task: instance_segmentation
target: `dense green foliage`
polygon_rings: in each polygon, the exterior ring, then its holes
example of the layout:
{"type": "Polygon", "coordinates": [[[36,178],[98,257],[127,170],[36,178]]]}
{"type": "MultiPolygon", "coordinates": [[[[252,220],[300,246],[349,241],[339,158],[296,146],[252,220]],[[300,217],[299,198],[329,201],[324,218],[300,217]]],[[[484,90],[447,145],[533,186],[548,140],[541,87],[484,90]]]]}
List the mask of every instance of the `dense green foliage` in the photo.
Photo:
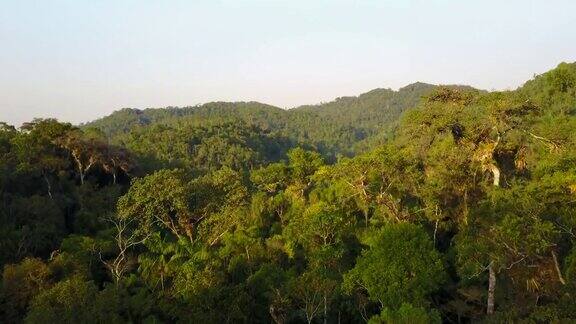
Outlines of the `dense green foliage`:
{"type": "Polygon", "coordinates": [[[121,111],[81,128],[51,120],[36,120],[17,129],[0,123],[0,262],[3,268],[0,289],[0,315],[4,323],[173,323],[326,323],[553,322],[558,323],[576,321],[576,234],[576,64],[562,64],[511,92],[481,92],[468,87],[436,87],[418,83],[395,91],[378,89],[357,97],[287,111],[256,103],[212,103],[196,107],[121,111]]]}

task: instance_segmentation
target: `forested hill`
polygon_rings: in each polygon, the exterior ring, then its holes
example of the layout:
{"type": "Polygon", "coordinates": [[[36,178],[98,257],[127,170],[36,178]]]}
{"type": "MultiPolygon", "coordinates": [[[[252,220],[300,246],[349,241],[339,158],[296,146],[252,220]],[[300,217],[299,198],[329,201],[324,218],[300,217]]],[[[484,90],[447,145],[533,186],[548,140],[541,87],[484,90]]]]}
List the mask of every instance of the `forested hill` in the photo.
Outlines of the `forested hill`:
{"type": "Polygon", "coordinates": [[[125,110],[91,124],[109,132],[109,138],[94,126],[81,128],[52,119],[36,119],[18,128],[0,122],[0,323],[271,323],[282,324],[357,323],[575,323],[576,310],[576,64],[563,63],[513,91],[484,92],[465,87],[436,87],[419,83],[397,91],[380,90],[316,106],[309,106],[287,111],[256,103],[213,103],[185,109],[125,110]],[[365,145],[363,153],[344,150],[356,143],[365,145]],[[330,161],[330,154],[356,154],[330,161]]]}
{"type": "MultiPolygon", "coordinates": [[[[83,127],[96,127],[114,139],[137,128],[148,127],[161,124],[165,125],[184,124],[215,123],[229,121],[240,120],[250,125],[255,125],[265,131],[288,139],[294,143],[309,145],[333,161],[337,155],[349,156],[381,142],[388,136],[404,111],[415,106],[425,94],[430,93],[436,86],[418,82],[395,91],[388,89],[376,89],[356,97],[342,97],[324,104],[303,106],[286,110],[256,102],[238,102],[234,103],[214,102],[192,107],[176,108],[172,107],[157,109],[123,109],[103,118],[87,124],[83,127]]],[[[458,87],[463,89],[468,87],[458,87]]]]}

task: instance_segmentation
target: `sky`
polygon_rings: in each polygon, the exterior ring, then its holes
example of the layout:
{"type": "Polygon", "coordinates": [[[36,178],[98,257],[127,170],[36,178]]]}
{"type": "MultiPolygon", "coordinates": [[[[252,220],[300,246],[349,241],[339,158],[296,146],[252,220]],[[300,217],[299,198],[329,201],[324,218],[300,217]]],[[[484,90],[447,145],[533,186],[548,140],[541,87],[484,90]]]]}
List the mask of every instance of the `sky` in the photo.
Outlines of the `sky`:
{"type": "Polygon", "coordinates": [[[339,96],[357,95],[375,88],[398,88],[417,81],[439,84],[466,84],[489,90],[514,89],[535,75],[547,71],[563,61],[576,61],[576,1],[572,0],[429,0],[331,1],[313,0],[269,1],[83,0],[0,0],[0,120],[17,126],[36,117],[52,117],[75,123],[90,121],[125,107],[136,108],[194,105],[212,101],[258,101],[285,108],[330,101],[339,96]]]}

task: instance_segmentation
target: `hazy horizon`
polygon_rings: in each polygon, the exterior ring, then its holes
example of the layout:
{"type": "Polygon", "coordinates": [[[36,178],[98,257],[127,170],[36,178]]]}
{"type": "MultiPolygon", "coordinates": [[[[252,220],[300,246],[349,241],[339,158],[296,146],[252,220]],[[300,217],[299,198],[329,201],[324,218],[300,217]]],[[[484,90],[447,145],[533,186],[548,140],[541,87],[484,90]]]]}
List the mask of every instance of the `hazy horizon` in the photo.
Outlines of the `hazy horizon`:
{"type": "Polygon", "coordinates": [[[436,84],[463,84],[486,90],[515,89],[533,76],[553,68],[562,61],[571,62],[576,59],[576,42],[567,40],[576,40],[576,3],[569,1],[491,1],[459,3],[439,1],[289,1],[247,1],[240,3],[232,1],[178,1],[157,3],[150,1],[50,1],[5,1],[0,12],[0,70],[0,120],[17,125],[36,117],[52,117],[77,124],[99,118],[119,109],[194,105],[214,101],[256,101],[284,108],[330,101],[341,96],[357,95],[376,88],[399,88],[417,81],[436,84]]]}

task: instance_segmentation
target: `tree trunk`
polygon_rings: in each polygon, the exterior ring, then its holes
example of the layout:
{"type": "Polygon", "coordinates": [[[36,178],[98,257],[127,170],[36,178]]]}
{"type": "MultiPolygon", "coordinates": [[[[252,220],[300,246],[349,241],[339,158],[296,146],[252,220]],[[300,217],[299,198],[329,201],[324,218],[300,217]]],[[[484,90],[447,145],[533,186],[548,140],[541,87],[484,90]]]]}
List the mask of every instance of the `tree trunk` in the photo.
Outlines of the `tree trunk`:
{"type": "Polygon", "coordinates": [[[327,298],[325,294],[324,297],[324,324],[327,324],[327,298]]]}
{"type": "MultiPolygon", "coordinates": [[[[493,261],[491,261],[489,265],[489,285],[488,289],[487,308],[487,314],[490,315],[494,313],[494,296],[496,281],[496,273],[495,273],[493,261]]],[[[498,167],[493,163],[490,167],[493,174],[494,179],[493,180],[493,185],[499,188],[500,180],[500,171],[498,167]]]]}
{"type": "Polygon", "coordinates": [[[438,225],[439,220],[437,219],[436,218],[435,224],[433,236],[433,245],[435,249],[436,247],[436,240],[438,225]]]}
{"type": "Polygon", "coordinates": [[[47,176],[46,175],[45,173],[43,176],[43,177],[47,185],[47,192],[50,199],[53,199],[52,192],[51,193],[52,189],[51,184],[47,176]]]}
{"type": "Polygon", "coordinates": [[[493,184],[494,186],[499,187],[500,181],[500,170],[495,164],[491,164],[490,167],[490,169],[493,175],[493,184]]]}
{"type": "Polygon", "coordinates": [[[80,177],[81,183],[82,186],[84,183],[84,171],[83,164],[80,158],[77,154],[73,152],[72,154],[77,165],[80,177]]]}
{"type": "Polygon", "coordinates": [[[557,258],[556,253],[552,250],[551,252],[555,267],[559,280],[560,281],[562,285],[566,285],[566,283],[562,275],[561,271],[557,258]]]}
{"type": "Polygon", "coordinates": [[[488,288],[487,309],[487,314],[490,315],[494,313],[494,297],[496,281],[496,274],[494,268],[493,262],[491,261],[488,268],[489,272],[489,284],[488,288]]]}

